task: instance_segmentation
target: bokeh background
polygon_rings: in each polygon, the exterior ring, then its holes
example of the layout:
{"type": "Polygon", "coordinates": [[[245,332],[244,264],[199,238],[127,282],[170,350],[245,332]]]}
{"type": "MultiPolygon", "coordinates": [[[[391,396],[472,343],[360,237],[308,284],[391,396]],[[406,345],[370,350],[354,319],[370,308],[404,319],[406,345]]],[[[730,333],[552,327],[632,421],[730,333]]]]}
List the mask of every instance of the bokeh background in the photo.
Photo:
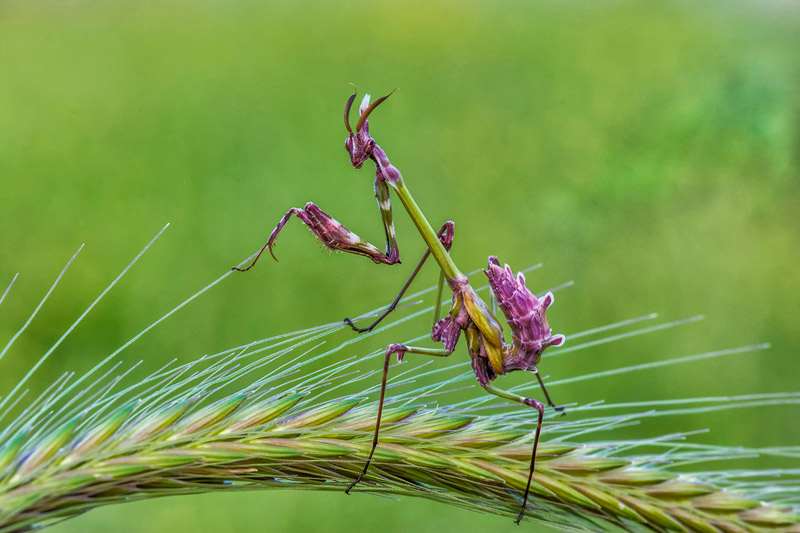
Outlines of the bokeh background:
{"type": "MultiPolygon", "coordinates": [[[[577,284],[559,292],[549,320],[557,332],[570,333],[655,311],[666,321],[705,313],[702,322],[565,356],[541,367],[553,378],[769,341],[770,350],[553,389],[560,402],[628,401],[798,390],[800,279],[800,11],[793,2],[490,2],[429,0],[404,2],[5,2],[0,8],[0,286],[22,272],[0,315],[0,342],[5,342],[27,317],[76,247],[87,245],[45,308],[2,363],[0,390],[6,391],[167,221],[173,225],[37,374],[33,388],[41,388],[67,370],[84,371],[168,310],[259,248],[285,209],[313,200],[356,232],[382,247],[383,234],[371,189],[373,171],[351,169],[343,145],[342,108],[353,84],[376,95],[401,88],[372,118],[372,133],[404,174],[407,184],[435,227],[448,218],[456,221],[455,261],[467,271],[483,266],[490,252],[517,268],[544,263],[528,280],[539,291],[573,279],[577,284]]],[[[264,261],[248,275],[231,277],[122,354],[152,371],[171,358],[186,360],[271,335],[333,321],[389,302],[424,246],[400,210],[396,216],[404,267],[379,267],[360,257],[325,254],[296,220],[286,229],[278,246],[280,262],[264,261]]],[[[355,531],[462,530],[517,531],[510,518],[482,516],[422,501],[298,492],[262,492],[162,499],[96,510],[51,531],[355,531]]],[[[656,427],[632,428],[630,437],[709,428],[697,441],[756,447],[798,443],[797,408],[775,408],[660,419],[656,427]]],[[[429,322],[422,319],[375,340],[373,349],[423,332],[429,322]]],[[[429,269],[419,287],[436,280],[429,269]]]]}

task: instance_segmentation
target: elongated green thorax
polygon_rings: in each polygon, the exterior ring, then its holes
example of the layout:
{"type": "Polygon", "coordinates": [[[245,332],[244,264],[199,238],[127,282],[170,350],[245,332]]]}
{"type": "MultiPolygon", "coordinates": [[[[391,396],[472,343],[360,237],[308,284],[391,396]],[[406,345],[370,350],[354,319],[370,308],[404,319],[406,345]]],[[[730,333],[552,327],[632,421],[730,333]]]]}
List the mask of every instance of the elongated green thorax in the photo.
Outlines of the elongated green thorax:
{"type": "Polygon", "coordinates": [[[408,213],[444,274],[445,278],[450,282],[457,281],[467,281],[466,277],[457,267],[440,241],[436,233],[424,215],[406,187],[401,177],[388,183],[393,187],[408,213]]]}

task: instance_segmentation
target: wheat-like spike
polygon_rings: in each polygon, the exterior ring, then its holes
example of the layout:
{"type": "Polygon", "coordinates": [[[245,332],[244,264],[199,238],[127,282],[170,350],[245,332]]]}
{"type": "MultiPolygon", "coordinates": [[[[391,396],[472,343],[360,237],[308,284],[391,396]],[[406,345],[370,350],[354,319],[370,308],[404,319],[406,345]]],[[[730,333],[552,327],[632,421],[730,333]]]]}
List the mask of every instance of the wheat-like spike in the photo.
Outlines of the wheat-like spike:
{"type": "MultiPolygon", "coordinates": [[[[17,531],[53,518],[71,515],[100,505],[162,495],[248,488],[311,488],[340,491],[359,473],[370,442],[369,420],[374,420],[375,406],[347,398],[320,406],[310,405],[297,394],[280,395],[252,403],[237,393],[193,413],[187,413],[184,405],[164,406],[159,413],[139,418],[128,405],[95,422],[94,427],[74,433],[69,427],[59,427],[51,437],[21,447],[0,485],[0,532],[17,531]]],[[[608,447],[553,441],[541,443],[532,490],[532,517],[552,523],[565,519],[579,528],[600,519],[610,526],[713,532],[768,530],[787,531],[800,528],[800,519],[792,508],[767,504],[702,480],[642,465],[637,457],[615,457],[608,447]]],[[[517,511],[519,495],[525,485],[530,441],[509,427],[506,415],[475,417],[451,416],[439,410],[399,408],[386,412],[382,442],[376,454],[374,470],[361,490],[421,497],[480,508],[488,512],[511,515],[517,511]]]]}
{"type": "MultiPolygon", "coordinates": [[[[107,504],[161,496],[224,490],[291,488],[342,491],[360,473],[370,447],[376,411],[374,400],[380,351],[354,357],[353,346],[388,328],[429,312],[428,308],[323,351],[318,344],[341,327],[333,323],[247,344],[174,367],[169,364],[142,380],[113,391],[128,371],[113,378],[110,371],[77,389],[133,341],[223,279],[227,273],[176,307],[82,376],[67,375],[13,412],[17,416],[0,429],[0,533],[28,530],[107,504]],[[361,388],[356,395],[340,395],[343,385],[361,388]]],[[[715,532],[768,531],[800,532],[800,518],[794,505],[800,498],[800,471],[784,469],[764,471],[715,470],[692,475],[671,471],[705,461],[761,455],[797,459],[800,446],[755,450],[688,443],[686,433],[639,440],[585,442],[592,435],[656,416],[800,403],[800,394],[791,392],[723,398],[680,399],[612,405],[571,406],[569,419],[547,417],[542,431],[526,520],[554,525],[562,530],[688,531],[715,532]],[[596,414],[621,407],[623,415],[596,414]]],[[[511,517],[517,514],[527,478],[531,440],[531,413],[518,408],[485,414],[502,406],[478,396],[468,401],[439,406],[430,398],[474,383],[471,373],[461,371],[467,362],[428,368],[423,364],[409,366],[410,371],[393,373],[382,421],[381,439],[370,472],[358,488],[368,492],[422,497],[453,505],[511,517]],[[434,377],[437,383],[414,386],[414,380],[434,377]]],[[[615,330],[657,317],[651,314],[576,333],[574,337],[612,333],[583,347],[688,322],[677,321],[620,333],[615,330]]],[[[682,357],[608,371],[606,375],[724,356],[747,354],[766,346],[760,345],[682,357]]],[[[2,401],[12,407],[22,398],[16,387],[2,401]]],[[[594,377],[586,374],[563,381],[580,381],[594,377]]],[[[431,288],[407,297],[413,300],[431,288]]]]}

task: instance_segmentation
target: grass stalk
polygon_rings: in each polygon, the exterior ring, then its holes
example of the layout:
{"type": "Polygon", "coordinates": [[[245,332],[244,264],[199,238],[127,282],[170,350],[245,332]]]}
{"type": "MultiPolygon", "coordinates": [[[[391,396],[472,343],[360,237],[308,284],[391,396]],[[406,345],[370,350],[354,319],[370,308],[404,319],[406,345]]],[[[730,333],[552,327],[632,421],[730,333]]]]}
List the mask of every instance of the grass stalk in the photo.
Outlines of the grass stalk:
{"type": "MultiPolygon", "coordinates": [[[[254,342],[179,365],[172,363],[129,385],[118,363],[100,372],[130,341],[83,376],[65,375],[24,405],[21,383],[2,398],[3,416],[17,415],[0,428],[0,533],[22,531],[47,525],[103,505],[171,495],[221,491],[280,489],[342,491],[360,473],[370,446],[376,411],[375,393],[382,350],[364,354],[352,345],[430,310],[414,311],[370,334],[324,347],[343,326],[329,324],[254,342]]],[[[526,519],[566,530],[635,530],[725,532],[760,531],[800,531],[797,507],[800,470],[780,469],[757,471],[698,469],[702,463],[757,456],[797,459],[800,446],[757,450],[693,444],[684,433],[637,440],[602,440],[599,435],[650,418],[669,415],[800,403],[800,392],[733,397],[680,399],[612,405],[594,404],[571,407],[568,419],[547,412],[526,519]]],[[[449,365],[403,364],[393,369],[379,446],[371,470],[356,490],[379,494],[420,497],[483,512],[516,517],[526,479],[534,418],[528,411],[479,395],[467,401],[445,402],[446,394],[475,384],[467,361],[449,365]]],[[[651,314],[575,334],[574,339],[602,333],[605,337],[573,344],[564,353],[656,329],[678,327],[688,320],[641,327],[640,323],[657,318],[651,314]]],[[[710,357],[732,356],[767,347],[758,345],[611,370],[611,374],[645,370],[710,357]]],[[[226,274],[176,308],[180,308],[225,278],[226,274]]],[[[52,348],[32,368],[24,380],[53,352],[52,348]]],[[[562,382],[596,378],[597,375],[575,376],[562,382]]],[[[175,309],[147,328],[143,333],[170,316],[175,309]]],[[[407,297],[410,302],[428,290],[407,297]]]]}

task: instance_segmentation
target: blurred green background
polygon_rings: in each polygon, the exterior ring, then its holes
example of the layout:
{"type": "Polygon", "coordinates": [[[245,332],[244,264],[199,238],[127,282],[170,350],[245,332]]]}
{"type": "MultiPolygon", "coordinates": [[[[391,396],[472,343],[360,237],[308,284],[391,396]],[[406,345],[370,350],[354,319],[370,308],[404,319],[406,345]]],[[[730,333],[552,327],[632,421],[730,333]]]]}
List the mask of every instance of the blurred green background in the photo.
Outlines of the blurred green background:
{"type": "MultiPolygon", "coordinates": [[[[555,331],[566,334],[655,311],[666,321],[705,313],[706,321],[544,361],[543,374],[559,377],[768,341],[773,349],[553,389],[560,402],[626,401],[798,390],[800,295],[800,10],[790,2],[484,2],[427,0],[416,2],[0,2],[0,286],[22,272],[0,315],[0,344],[16,332],[80,242],[87,246],[39,316],[2,363],[0,389],[6,392],[165,223],[172,223],[166,234],[83,323],[35,377],[38,389],[68,370],[83,371],[187,297],[259,248],[285,209],[313,200],[354,231],[382,247],[383,234],[371,189],[373,170],[352,170],[343,147],[342,109],[352,82],[375,95],[401,88],[373,117],[371,132],[404,174],[407,184],[435,227],[450,217],[456,222],[455,261],[466,271],[483,266],[489,253],[519,269],[541,262],[545,265],[527,278],[537,291],[574,279],[577,285],[559,292],[549,320],[555,331]]],[[[398,211],[398,232],[404,267],[379,267],[360,257],[324,254],[296,220],[285,230],[277,250],[282,262],[265,261],[247,275],[231,277],[122,354],[152,371],[169,358],[185,360],[268,336],[352,316],[389,301],[424,248],[411,223],[398,211]]],[[[99,509],[52,531],[298,531],[517,530],[510,518],[484,517],[429,502],[298,492],[274,492],[174,498],[99,509]]],[[[696,441],[751,446],[798,444],[797,408],[773,408],[660,420],[657,426],[630,430],[631,437],[708,428],[696,441]]],[[[376,341],[368,350],[421,333],[429,326],[425,318],[376,341]]],[[[420,287],[436,280],[430,269],[420,287]]]]}

